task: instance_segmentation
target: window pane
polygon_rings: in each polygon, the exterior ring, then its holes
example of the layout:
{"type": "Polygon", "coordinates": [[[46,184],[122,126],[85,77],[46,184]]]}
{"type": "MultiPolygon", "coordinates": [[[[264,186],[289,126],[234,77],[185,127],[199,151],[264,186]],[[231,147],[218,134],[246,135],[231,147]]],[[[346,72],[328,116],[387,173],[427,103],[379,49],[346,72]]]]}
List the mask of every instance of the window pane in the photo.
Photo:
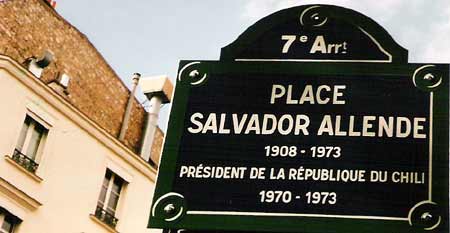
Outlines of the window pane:
{"type": "Polygon", "coordinates": [[[98,206],[102,207],[103,208],[105,200],[108,187],[110,181],[111,175],[107,173],[103,181],[103,183],[101,189],[101,190],[98,201],[98,206]]]}
{"type": "Polygon", "coordinates": [[[109,214],[113,216],[115,215],[115,213],[118,203],[122,187],[124,183],[124,180],[118,176],[108,169],[107,169],[103,183],[101,191],[98,202],[98,207],[102,208],[104,210],[109,214]]]}
{"type": "Polygon", "coordinates": [[[123,182],[122,179],[116,176],[115,177],[113,184],[112,191],[112,192],[118,194],[116,195],[120,195],[120,193],[122,186],[123,182]]]}
{"type": "Polygon", "coordinates": [[[107,212],[114,214],[118,204],[119,198],[123,183],[123,181],[120,177],[116,176],[114,176],[113,184],[107,205],[107,212]]]}
{"type": "Polygon", "coordinates": [[[1,227],[1,231],[2,230],[8,233],[12,233],[13,227],[13,223],[11,219],[7,216],[6,216],[3,223],[1,227]]]}
{"type": "Polygon", "coordinates": [[[108,169],[107,168],[105,176],[109,181],[111,178],[113,173],[108,169]]]}
{"type": "Polygon", "coordinates": [[[31,133],[31,138],[28,147],[26,155],[31,158],[34,159],[35,159],[37,150],[38,150],[41,139],[46,130],[45,128],[36,122],[32,122],[35,124],[34,128],[31,133]]]}
{"type": "Polygon", "coordinates": [[[107,212],[113,215],[114,215],[117,205],[119,199],[119,195],[112,193],[111,193],[108,203],[107,208],[107,212]]]}
{"type": "Polygon", "coordinates": [[[102,186],[98,201],[98,205],[101,207],[105,206],[104,205],[105,200],[107,191],[107,186],[105,187],[106,186],[102,186]]]}
{"type": "Polygon", "coordinates": [[[22,127],[19,138],[17,144],[16,149],[23,153],[23,147],[25,140],[26,136],[30,123],[31,120],[29,116],[26,116],[25,120],[22,127]]]}

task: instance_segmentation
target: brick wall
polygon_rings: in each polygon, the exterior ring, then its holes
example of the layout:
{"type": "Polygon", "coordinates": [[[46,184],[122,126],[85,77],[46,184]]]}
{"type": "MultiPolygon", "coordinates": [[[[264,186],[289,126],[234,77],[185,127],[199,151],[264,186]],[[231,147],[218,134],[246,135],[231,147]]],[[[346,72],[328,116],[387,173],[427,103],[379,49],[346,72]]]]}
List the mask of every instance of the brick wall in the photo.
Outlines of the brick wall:
{"type": "MultiPolygon", "coordinates": [[[[86,37],[66,21],[42,0],[7,0],[0,3],[0,53],[7,55],[20,62],[24,62],[26,58],[33,56],[38,57],[46,50],[52,51],[56,59],[49,67],[45,68],[41,78],[43,82],[48,83],[56,79],[59,73],[67,73],[71,78],[65,98],[73,105],[116,138],[119,133],[126,105],[130,92],[116,74],[86,37]]],[[[135,98],[133,105],[131,118],[124,144],[135,152],[139,151],[144,125],[145,111],[135,98]]],[[[159,130],[155,142],[155,149],[160,151],[161,145],[156,142],[162,141],[162,134],[159,130]]]]}
{"type": "MultiPolygon", "coordinates": [[[[157,130],[155,132],[155,137],[153,143],[152,149],[151,151],[152,157],[155,155],[160,155],[162,148],[163,144],[164,134],[158,127],[157,130]]],[[[159,161],[155,161],[153,162],[157,162],[159,161]]],[[[155,156],[154,158],[156,158],[155,156]]]]}

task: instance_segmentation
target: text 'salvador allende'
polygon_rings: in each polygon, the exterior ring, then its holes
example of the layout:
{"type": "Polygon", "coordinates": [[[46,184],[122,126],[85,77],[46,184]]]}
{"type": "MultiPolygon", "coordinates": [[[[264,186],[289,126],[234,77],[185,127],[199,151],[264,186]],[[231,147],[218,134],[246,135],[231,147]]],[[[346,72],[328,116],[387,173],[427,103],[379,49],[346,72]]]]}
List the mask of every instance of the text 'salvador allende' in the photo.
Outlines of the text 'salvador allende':
{"type": "MultiPolygon", "coordinates": [[[[190,117],[190,123],[187,129],[190,134],[239,134],[270,135],[277,133],[284,135],[305,135],[363,137],[417,138],[422,139],[426,138],[425,126],[427,118],[423,116],[412,117],[400,116],[364,115],[339,115],[325,114],[316,118],[312,118],[306,114],[287,114],[279,115],[271,114],[243,113],[239,114],[235,113],[207,113],[195,112],[190,117]],[[310,122],[320,120],[320,126],[316,129],[312,129],[310,122]]],[[[275,105],[279,104],[288,105],[346,105],[346,100],[345,95],[346,85],[318,85],[320,86],[307,85],[300,87],[292,85],[287,85],[273,84],[271,87],[271,94],[267,104],[275,105]]]]}

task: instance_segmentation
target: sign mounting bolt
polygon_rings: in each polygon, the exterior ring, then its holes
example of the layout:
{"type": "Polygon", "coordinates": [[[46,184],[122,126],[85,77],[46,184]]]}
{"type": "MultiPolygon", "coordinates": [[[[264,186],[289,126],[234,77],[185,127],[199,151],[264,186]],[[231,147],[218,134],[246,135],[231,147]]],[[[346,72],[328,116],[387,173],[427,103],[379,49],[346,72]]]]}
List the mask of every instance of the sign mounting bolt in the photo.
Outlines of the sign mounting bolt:
{"type": "Polygon", "coordinates": [[[168,214],[170,214],[174,213],[175,209],[175,206],[173,204],[169,204],[164,207],[164,212],[168,214]]]}
{"type": "Polygon", "coordinates": [[[189,77],[194,78],[195,78],[200,74],[198,70],[194,70],[189,73],[189,77]]]}
{"type": "Polygon", "coordinates": [[[424,80],[431,81],[436,78],[434,76],[434,75],[430,73],[426,74],[423,78],[424,80]]]}
{"type": "Polygon", "coordinates": [[[422,220],[427,221],[431,220],[433,218],[432,214],[428,213],[430,212],[426,212],[422,214],[421,217],[422,220]]]}

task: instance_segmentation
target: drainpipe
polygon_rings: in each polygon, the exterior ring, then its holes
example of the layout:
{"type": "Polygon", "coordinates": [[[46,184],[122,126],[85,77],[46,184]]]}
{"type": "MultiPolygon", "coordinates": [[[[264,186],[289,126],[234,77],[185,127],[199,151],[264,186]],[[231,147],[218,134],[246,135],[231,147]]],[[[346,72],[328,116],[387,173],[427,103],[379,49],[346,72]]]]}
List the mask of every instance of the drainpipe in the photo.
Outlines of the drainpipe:
{"type": "Polygon", "coordinates": [[[173,88],[173,86],[167,76],[156,76],[154,77],[142,78],[140,84],[142,90],[151,104],[146,115],[147,117],[145,128],[142,141],[141,154],[140,152],[142,158],[152,164],[159,165],[159,160],[160,154],[152,154],[152,148],[158,122],[160,109],[162,104],[169,103],[171,99],[173,88]]]}
{"type": "MultiPolygon", "coordinates": [[[[158,96],[153,96],[150,100],[150,105],[149,109],[147,113],[147,117],[143,140],[142,142],[141,153],[142,158],[147,161],[150,161],[151,155],[152,147],[159,117],[159,114],[162,102],[162,98],[158,96]]],[[[155,165],[158,162],[152,161],[155,165]]]]}
{"type": "Polygon", "coordinates": [[[132,90],[130,94],[126,108],[123,119],[121,128],[118,139],[121,141],[123,141],[125,137],[126,132],[128,127],[129,120],[131,115],[132,105],[139,80],[141,75],[138,73],[134,73],[132,77],[133,87],[132,85],[132,90]]]}

